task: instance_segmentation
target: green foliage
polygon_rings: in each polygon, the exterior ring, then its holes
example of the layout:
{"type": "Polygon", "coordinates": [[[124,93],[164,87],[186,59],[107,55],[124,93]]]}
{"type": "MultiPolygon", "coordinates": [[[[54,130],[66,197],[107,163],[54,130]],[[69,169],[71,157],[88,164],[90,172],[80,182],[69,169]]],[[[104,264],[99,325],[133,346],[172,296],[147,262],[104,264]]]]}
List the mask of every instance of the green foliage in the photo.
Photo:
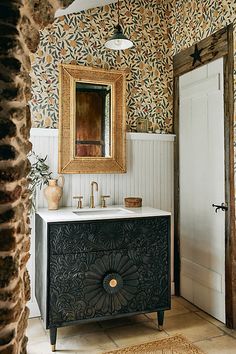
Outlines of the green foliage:
{"type": "Polygon", "coordinates": [[[29,158],[31,162],[31,168],[30,172],[28,176],[29,180],[29,185],[31,205],[31,212],[35,211],[36,201],[36,194],[37,188],[41,189],[44,185],[48,184],[48,180],[52,178],[52,172],[49,171],[49,167],[45,162],[47,158],[47,156],[46,155],[43,159],[32,151],[29,156],[29,158]]]}

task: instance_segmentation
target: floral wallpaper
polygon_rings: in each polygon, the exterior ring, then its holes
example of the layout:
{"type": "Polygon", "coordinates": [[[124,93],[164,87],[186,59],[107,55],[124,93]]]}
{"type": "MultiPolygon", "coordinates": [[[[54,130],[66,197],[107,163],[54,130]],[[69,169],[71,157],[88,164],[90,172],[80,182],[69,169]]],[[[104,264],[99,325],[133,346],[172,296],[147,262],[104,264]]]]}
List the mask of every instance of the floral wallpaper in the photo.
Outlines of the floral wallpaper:
{"type": "Polygon", "coordinates": [[[174,47],[174,54],[188,47],[194,43],[199,41],[231,23],[236,23],[236,0],[221,0],[217,1],[213,0],[179,0],[175,2],[175,7],[171,6],[172,10],[172,17],[169,22],[171,28],[172,36],[171,40],[174,47]]]}
{"type": "MultiPolygon", "coordinates": [[[[118,53],[105,48],[103,43],[112,35],[114,26],[117,21],[116,5],[113,4],[58,18],[52,25],[41,32],[41,39],[38,51],[31,56],[32,68],[32,96],[31,106],[33,127],[58,128],[58,63],[67,63],[115,69],[127,69],[127,124],[135,131],[138,118],[147,118],[152,122],[155,129],[159,129],[166,133],[172,132],[172,76],[172,61],[173,55],[197,42],[230,23],[234,23],[236,29],[236,0],[122,0],[121,5],[121,19],[125,34],[132,39],[135,44],[133,48],[118,53]]],[[[235,38],[235,99],[236,97],[236,35],[235,38]]]]}
{"type": "Polygon", "coordinates": [[[172,119],[171,106],[172,98],[170,90],[167,86],[167,78],[166,73],[171,67],[168,57],[171,45],[167,27],[167,19],[165,8],[160,6],[162,0],[131,0],[129,1],[121,1],[121,19],[125,34],[132,39],[135,44],[133,48],[118,53],[105,48],[104,43],[113,33],[114,26],[117,22],[116,4],[109,5],[58,18],[52,25],[41,32],[41,39],[38,51],[31,56],[32,68],[32,89],[33,97],[31,103],[31,108],[33,123],[33,127],[41,127],[58,128],[58,63],[68,63],[112,69],[127,69],[127,124],[135,130],[137,118],[147,118],[153,123],[156,129],[160,129],[166,132],[172,132],[172,119]]]}

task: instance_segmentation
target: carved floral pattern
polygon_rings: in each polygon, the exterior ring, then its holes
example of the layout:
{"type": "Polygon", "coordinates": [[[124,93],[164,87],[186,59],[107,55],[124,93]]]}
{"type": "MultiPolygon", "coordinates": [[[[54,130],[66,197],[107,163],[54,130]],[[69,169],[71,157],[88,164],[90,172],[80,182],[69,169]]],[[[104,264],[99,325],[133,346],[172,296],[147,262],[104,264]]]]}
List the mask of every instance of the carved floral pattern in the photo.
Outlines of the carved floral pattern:
{"type": "Polygon", "coordinates": [[[65,224],[51,224],[49,230],[49,324],[59,326],[66,322],[87,319],[111,316],[122,313],[128,313],[157,310],[159,308],[168,308],[170,298],[169,249],[168,237],[169,233],[169,217],[160,217],[156,218],[148,218],[116,220],[107,220],[105,225],[99,221],[88,223],[84,222],[65,224]],[[109,274],[116,279],[119,288],[115,292],[107,291],[105,282],[109,274]],[[112,242],[108,239],[113,235],[112,242]],[[108,246],[107,250],[104,245],[108,246]]]}
{"type": "Polygon", "coordinates": [[[49,226],[50,230],[50,252],[54,254],[71,254],[77,252],[82,252],[106,250],[130,248],[133,249],[142,248],[143,246],[157,244],[161,246],[163,232],[167,233],[168,229],[168,217],[159,217],[157,218],[148,218],[126,219],[125,222],[121,219],[114,222],[114,220],[101,221],[62,223],[59,225],[54,223],[49,226]],[[145,236],[148,234],[148,238],[145,236]]]}

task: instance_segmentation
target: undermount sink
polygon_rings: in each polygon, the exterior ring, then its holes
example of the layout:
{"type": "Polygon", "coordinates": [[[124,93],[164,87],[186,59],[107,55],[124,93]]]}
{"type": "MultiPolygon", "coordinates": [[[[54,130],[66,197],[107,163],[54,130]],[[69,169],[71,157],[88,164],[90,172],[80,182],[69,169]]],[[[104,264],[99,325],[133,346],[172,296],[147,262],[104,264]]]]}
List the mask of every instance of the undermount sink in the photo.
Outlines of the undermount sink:
{"type": "Polygon", "coordinates": [[[76,211],[73,211],[74,214],[82,216],[87,216],[92,215],[90,216],[99,215],[118,215],[134,213],[131,211],[120,207],[118,208],[109,208],[91,209],[84,209],[76,211]]]}

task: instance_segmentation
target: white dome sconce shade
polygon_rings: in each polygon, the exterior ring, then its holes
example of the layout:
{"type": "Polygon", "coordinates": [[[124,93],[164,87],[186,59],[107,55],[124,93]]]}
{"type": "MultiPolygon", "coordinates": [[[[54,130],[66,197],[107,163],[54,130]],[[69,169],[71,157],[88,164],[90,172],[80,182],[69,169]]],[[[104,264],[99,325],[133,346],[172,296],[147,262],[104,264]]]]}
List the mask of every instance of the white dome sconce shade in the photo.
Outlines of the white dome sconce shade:
{"type": "Polygon", "coordinates": [[[119,0],[118,1],[118,23],[115,27],[114,33],[112,37],[108,40],[106,41],[105,46],[106,48],[114,50],[124,50],[132,47],[133,46],[133,42],[126,37],[123,33],[122,29],[119,22],[120,18],[120,7],[119,0]]]}

